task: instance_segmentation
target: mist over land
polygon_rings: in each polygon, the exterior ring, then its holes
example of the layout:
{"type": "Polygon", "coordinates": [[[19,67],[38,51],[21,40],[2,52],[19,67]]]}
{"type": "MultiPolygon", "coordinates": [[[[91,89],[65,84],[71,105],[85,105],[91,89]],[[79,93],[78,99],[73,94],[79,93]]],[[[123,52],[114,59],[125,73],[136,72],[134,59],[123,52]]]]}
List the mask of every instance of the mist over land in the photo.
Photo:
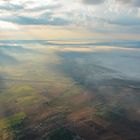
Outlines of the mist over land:
{"type": "Polygon", "coordinates": [[[0,140],[140,140],[140,0],[0,0],[0,140]]]}
{"type": "Polygon", "coordinates": [[[1,65],[0,70],[0,138],[3,140],[32,140],[30,139],[39,140],[66,140],[91,140],[95,139],[99,140],[110,139],[123,140],[127,139],[138,140],[140,137],[139,133],[140,131],[140,112],[139,108],[140,104],[140,98],[139,94],[140,90],[140,64],[139,60],[140,54],[140,50],[137,44],[140,43],[132,41],[128,46],[127,41],[109,42],[93,42],[88,40],[83,42],[79,40],[75,41],[70,40],[64,41],[60,40],[52,41],[42,40],[38,41],[12,40],[7,41],[0,41],[0,61],[1,65]]]}

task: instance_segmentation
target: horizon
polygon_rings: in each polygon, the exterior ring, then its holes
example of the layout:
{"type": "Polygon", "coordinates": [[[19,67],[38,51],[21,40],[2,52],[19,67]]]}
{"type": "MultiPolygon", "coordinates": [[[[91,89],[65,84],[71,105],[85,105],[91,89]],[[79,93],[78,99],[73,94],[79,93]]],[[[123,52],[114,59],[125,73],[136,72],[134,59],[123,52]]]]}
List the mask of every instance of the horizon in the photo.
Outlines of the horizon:
{"type": "Polygon", "coordinates": [[[140,0],[49,0],[0,0],[0,140],[140,140],[140,0]]]}

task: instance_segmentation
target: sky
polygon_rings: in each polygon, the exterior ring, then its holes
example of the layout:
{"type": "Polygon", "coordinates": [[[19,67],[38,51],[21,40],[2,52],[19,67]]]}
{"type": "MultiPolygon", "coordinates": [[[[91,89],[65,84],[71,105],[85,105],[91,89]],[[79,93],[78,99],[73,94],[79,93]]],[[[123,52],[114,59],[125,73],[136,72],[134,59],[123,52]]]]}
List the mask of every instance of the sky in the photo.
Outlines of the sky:
{"type": "Polygon", "coordinates": [[[64,39],[83,38],[87,39],[89,38],[112,39],[121,39],[138,40],[140,37],[140,0],[0,0],[0,39],[64,39]]]}

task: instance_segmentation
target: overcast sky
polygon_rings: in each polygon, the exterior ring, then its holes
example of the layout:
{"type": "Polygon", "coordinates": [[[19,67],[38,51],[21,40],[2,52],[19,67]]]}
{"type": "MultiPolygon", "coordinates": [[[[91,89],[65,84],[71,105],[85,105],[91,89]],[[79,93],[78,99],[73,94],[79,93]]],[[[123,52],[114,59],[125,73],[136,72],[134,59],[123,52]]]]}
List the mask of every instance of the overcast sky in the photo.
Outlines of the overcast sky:
{"type": "Polygon", "coordinates": [[[41,39],[68,37],[66,38],[74,37],[72,38],[81,37],[89,37],[102,36],[107,35],[108,37],[117,36],[124,38],[129,38],[138,39],[140,36],[140,0],[1,0],[0,3],[0,39],[21,38],[43,38],[41,39]]]}

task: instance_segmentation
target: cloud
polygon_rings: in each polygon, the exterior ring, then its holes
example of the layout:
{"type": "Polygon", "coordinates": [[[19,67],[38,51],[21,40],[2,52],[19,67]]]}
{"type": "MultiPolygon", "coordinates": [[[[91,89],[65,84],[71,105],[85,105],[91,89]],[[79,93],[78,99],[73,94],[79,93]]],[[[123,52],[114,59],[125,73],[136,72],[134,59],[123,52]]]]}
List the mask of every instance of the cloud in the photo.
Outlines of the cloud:
{"type": "Polygon", "coordinates": [[[10,10],[8,11],[15,10],[19,10],[23,9],[23,6],[22,5],[10,4],[11,3],[7,4],[0,5],[0,9],[3,10],[10,10]]]}
{"type": "MultiPolygon", "coordinates": [[[[19,2],[18,0],[14,1],[10,0],[12,1],[7,1],[0,3],[0,12],[5,14],[0,14],[0,20],[7,23],[9,22],[9,24],[14,23],[21,25],[55,25],[53,26],[61,25],[63,25],[61,26],[70,24],[69,20],[64,18],[65,17],[60,16],[56,16],[56,15],[61,7],[62,9],[62,4],[57,2],[53,2],[53,0],[48,1],[48,3],[44,1],[46,3],[40,2],[35,1],[37,0],[26,0],[25,2],[17,3],[19,2]]],[[[2,25],[2,22],[1,23],[2,25]]]]}
{"type": "Polygon", "coordinates": [[[1,19],[7,22],[10,22],[22,25],[55,25],[53,26],[60,25],[67,25],[71,23],[67,20],[59,17],[52,17],[42,16],[37,18],[33,17],[21,16],[17,16],[15,17],[3,18],[1,19]]]}
{"type": "Polygon", "coordinates": [[[129,5],[129,6],[140,7],[140,0],[78,0],[85,4],[94,5],[99,5],[105,3],[111,4],[115,2],[116,3],[120,2],[118,3],[129,5]]]}
{"type": "Polygon", "coordinates": [[[126,4],[131,6],[140,7],[140,0],[115,0],[123,4],[126,4]]]}
{"type": "Polygon", "coordinates": [[[113,24],[121,26],[130,26],[128,27],[135,26],[139,26],[140,24],[140,18],[135,17],[131,17],[123,16],[122,17],[111,19],[112,20],[106,19],[102,19],[102,22],[106,22],[110,24],[113,24]]]}
{"type": "Polygon", "coordinates": [[[133,32],[140,33],[138,30],[140,27],[140,19],[138,16],[138,9],[140,5],[140,0],[75,0],[68,1],[64,0],[43,0],[39,1],[35,0],[14,0],[6,1],[2,0],[3,2],[0,1],[0,30],[16,30],[17,27],[23,29],[28,25],[32,25],[39,29],[39,25],[47,25],[58,26],[62,28],[67,28],[72,27],[75,31],[79,28],[85,29],[88,31],[99,33],[100,32],[123,32],[121,31],[128,32],[133,32]],[[74,3],[74,5],[70,4],[74,3]]]}
{"type": "Polygon", "coordinates": [[[0,30],[3,31],[9,30],[10,31],[14,30],[18,30],[18,26],[14,24],[9,22],[3,21],[0,20],[0,30]]]}
{"type": "Polygon", "coordinates": [[[104,3],[105,0],[84,0],[82,1],[86,4],[91,4],[96,5],[104,3]]]}

